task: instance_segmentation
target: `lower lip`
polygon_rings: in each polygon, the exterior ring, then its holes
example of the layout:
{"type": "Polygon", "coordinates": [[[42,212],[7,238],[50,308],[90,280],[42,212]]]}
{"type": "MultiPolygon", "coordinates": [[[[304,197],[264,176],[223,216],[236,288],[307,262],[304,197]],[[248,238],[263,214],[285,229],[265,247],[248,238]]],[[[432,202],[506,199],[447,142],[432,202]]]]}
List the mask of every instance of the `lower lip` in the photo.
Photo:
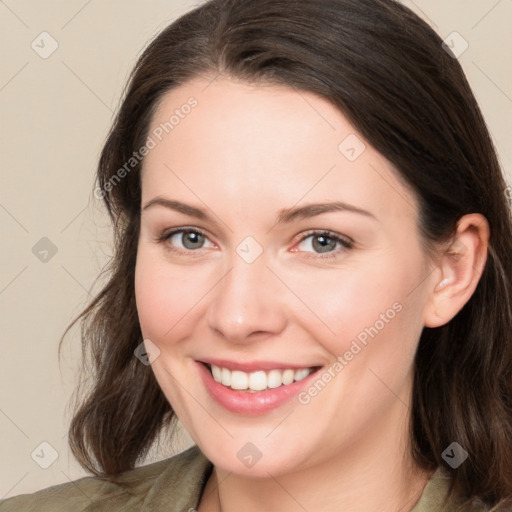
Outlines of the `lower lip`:
{"type": "Polygon", "coordinates": [[[240,414],[249,415],[259,415],[267,412],[280,406],[298,395],[301,390],[308,386],[319,370],[314,371],[307,377],[301,380],[288,385],[283,385],[279,387],[259,392],[251,392],[235,390],[225,386],[214,380],[208,368],[203,364],[198,362],[199,370],[202,379],[211,397],[219,404],[229,411],[240,414]]]}

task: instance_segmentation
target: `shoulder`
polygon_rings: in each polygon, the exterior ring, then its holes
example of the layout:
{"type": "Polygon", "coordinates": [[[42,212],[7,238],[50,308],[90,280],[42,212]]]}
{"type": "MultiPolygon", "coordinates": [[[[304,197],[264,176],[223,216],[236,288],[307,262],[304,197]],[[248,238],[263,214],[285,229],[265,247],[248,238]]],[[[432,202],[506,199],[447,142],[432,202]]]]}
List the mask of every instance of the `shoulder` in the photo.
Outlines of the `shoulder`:
{"type": "Polygon", "coordinates": [[[487,512],[491,509],[481,502],[465,500],[450,493],[452,478],[449,472],[444,467],[439,467],[434,473],[424,489],[421,498],[411,512],[487,512]]]}
{"type": "Polygon", "coordinates": [[[169,512],[187,510],[196,506],[212,466],[196,445],[187,450],[170,458],[122,473],[114,482],[95,477],[85,477],[75,481],[50,487],[34,493],[22,495],[0,501],[0,512],[58,512],[62,511],[89,512],[131,510],[150,511],[165,510],[169,512]]]}

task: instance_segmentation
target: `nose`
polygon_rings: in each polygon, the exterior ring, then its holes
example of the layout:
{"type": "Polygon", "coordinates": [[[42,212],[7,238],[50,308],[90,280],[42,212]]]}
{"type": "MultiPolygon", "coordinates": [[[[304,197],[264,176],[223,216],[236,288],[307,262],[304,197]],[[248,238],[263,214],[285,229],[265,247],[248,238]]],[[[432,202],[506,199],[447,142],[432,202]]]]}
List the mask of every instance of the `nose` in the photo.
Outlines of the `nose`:
{"type": "Polygon", "coordinates": [[[232,343],[244,343],[251,340],[264,339],[280,333],[285,329],[287,318],[286,306],[281,299],[283,291],[279,286],[279,282],[274,275],[267,267],[265,259],[261,257],[253,263],[247,263],[235,254],[233,258],[231,269],[213,290],[207,314],[208,325],[217,335],[232,343]]]}

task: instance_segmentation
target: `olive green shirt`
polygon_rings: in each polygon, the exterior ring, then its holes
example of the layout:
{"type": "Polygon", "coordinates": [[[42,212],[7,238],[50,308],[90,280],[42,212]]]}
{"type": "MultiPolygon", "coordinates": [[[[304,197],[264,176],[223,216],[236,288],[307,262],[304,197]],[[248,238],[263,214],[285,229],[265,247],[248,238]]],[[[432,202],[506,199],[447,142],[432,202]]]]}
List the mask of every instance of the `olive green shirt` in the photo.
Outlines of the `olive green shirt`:
{"type": "MultiPolygon", "coordinates": [[[[126,512],[130,511],[145,512],[194,512],[197,508],[204,488],[213,468],[212,464],[195,445],[187,450],[173,457],[128,471],[122,474],[116,483],[110,483],[95,477],[85,477],[75,481],[58,485],[30,494],[21,495],[0,501],[0,512],[126,512]]],[[[445,502],[450,478],[443,470],[438,469],[427,484],[419,501],[411,512],[455,512],[458,504],[452,500],[445,502]]],[[[460,510],[475,512],[483,511],[483,508],[467,507],[460,510]]]]}

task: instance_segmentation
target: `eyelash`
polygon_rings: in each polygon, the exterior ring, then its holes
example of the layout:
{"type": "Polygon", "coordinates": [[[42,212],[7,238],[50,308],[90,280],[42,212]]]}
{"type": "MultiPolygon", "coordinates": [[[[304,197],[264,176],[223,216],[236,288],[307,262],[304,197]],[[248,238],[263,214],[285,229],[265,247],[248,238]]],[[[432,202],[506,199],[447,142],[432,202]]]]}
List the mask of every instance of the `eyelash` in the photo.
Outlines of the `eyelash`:
{"type": "MultiPolygon", "coordinates": [[[[341,245],[342,247],[326,253],[320,253],[308,251],[301,251],[306,254],[305,258],[326,259],[336,258],[340,252],[344,252],[354,248],[354,241],[347,237],[341,236],[333,232],[326,230],[313,230],[303,234],[295,244],[298,245],[302,243],[310,237],[319,237],[323,236],[341,245]]],[[[208,238],[207,234],[198,228],[188,227],[181,227],[169,231],[165,231],[156,237],[156,243],[164,243],[168,241],[175,235],[181,233],[196,233],[208,238]]],[[[166,243],[166,249],[172,252],[190,257],[200,257],[200,254],[193,254],[200,251],[188,250],[184,250],[166,243]]]]}

